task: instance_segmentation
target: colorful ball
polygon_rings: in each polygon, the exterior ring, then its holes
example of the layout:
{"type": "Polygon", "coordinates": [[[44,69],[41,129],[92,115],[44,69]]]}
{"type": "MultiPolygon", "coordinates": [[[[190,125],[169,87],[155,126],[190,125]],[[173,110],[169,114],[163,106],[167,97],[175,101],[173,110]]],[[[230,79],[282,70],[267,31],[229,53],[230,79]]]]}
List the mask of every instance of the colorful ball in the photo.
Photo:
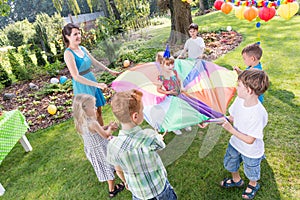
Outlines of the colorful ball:
{"type": "Polygon", "coordinates": [[[57,109],[55,105],[49,105],[47,109],[48,113],[52,115],[54,115],[57,111],[57,109]]]}
{"type": "Polygon", "coordinates": [[[50,83],[55,84],[59,83],[59,80],[56,78],[51,78],[50,81],[50,83]]]}
{"type": "Polygon", "coordinates": [[[130,61],[128,60],[124,60],[123,65],[125,68],[130,66],[130,61]]]}
{"type": "Polygon", "coordinates": [[[61,76],[59,82],[60,80],[60,84],[63,84],[69,79],[65,76],[61,76]]]}

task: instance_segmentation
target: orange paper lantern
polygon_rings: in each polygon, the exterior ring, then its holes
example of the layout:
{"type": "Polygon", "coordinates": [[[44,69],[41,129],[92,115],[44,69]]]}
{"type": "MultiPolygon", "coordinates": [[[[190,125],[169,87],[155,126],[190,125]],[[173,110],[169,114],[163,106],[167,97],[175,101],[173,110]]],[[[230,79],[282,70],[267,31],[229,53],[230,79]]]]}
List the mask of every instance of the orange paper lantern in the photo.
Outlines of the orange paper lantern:
{"type": "Polygon", "coordinates": [[[223,3],[221,7],[221,11],[226,14],[229,14],[233,8],[232,4],[230,3],[223,3]]]}
{"type": "Polygon", "coordinates": [[[248,20],[248,21],[252,21],[254,19],[258,16],[258,12],[257,8],[250,6],[252,7],[247,8],[244,13],[244,18],[248,20]]]}

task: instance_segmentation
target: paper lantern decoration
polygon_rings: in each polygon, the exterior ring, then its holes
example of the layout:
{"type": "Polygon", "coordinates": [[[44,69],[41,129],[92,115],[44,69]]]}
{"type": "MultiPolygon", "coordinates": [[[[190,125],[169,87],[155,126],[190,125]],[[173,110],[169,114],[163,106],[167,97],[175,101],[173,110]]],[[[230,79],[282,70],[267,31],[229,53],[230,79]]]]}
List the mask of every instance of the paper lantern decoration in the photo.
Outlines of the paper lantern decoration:
{"type": "Polygon", "coordinates": [[[221,7],[221,11],[226,14],[229,14],[233,8],[232,4],[230,3],[223,3],[221,7]]]}
{"type": "Polygon", "coordinates": [[[56,78],[51,78],[50,81],[50,83],[55,84],[59,83],[59,80],[56,78]]]}
{"type": "Polygon", "coordinates": [[[48,113],[52,115],[54,115],[56,113],[57,109],[55,105],[49,105],[47,109],[48,113]]]}
{"type": "Polygon", "coordinates": [[[245,6],[240,6],[242,7],[237,7],[235,10],[235,15],[237,18],[242,20],[243,18],[244,20],[244,13],[247,7],[245,6]]]}
{"type": "Polygon", "coordinates": [[[128,60],[126,60],[123,62],[123,65],[126,69],[129,65],[130,67],[130,61],[128,60]]]}
{"type": "Polygon", "coordinates": [[[277,10],[278,15],[285,19],[287,19],[287,20],[294,16],[298,11],[299,10],[299,6],[298,2],[291,2],[293,3],[281,4],[277,10]]]}
{"type": "Polygon", "coordinates": [[[61,76],[59,80],[60,84],[64,84],[67,80],[68,78],[65,76],[61,76]]]}
{"type": "Polygon", "coordinates": [[[248,20],[249,21],[251,21],[257,17],[258,13],[258,12],[257,8],[251,6],[251,7],[246,8],[245,12],[244,13],[244,18],[248,20]]]}
{"type": "Polygon", "coordinates": [[[214,6],[217,10],[221,10],[221,7],[224,2],[223,0],[217,0],[214,2],[214,6]]]}
{"type": "Polygon", "coordinates": [[[271,7],[270,8],[268,7],[262,7],[264,8],[260,9],[259,14],[259,18],[267,22],[268,21],[274,17],[276,12],[275,8],[271,7]]]}

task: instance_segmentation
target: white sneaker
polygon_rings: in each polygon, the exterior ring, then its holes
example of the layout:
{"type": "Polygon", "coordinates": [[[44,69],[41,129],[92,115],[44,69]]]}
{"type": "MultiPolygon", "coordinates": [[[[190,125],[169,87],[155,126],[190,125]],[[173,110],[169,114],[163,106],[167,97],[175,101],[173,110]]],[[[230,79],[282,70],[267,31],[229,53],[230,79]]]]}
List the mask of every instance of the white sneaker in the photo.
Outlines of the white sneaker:
{"type": "Polygon", "coordinates": [[[173,132],[177,135],[181,135],[183,133],[179,130],[174,130],[173,132]]]}
{"type": "Polygon", "coordinates": [[[189,132],[192,131],[192,127],[190,125],[189,127],[185,127],[184,129],[189,132]]]}

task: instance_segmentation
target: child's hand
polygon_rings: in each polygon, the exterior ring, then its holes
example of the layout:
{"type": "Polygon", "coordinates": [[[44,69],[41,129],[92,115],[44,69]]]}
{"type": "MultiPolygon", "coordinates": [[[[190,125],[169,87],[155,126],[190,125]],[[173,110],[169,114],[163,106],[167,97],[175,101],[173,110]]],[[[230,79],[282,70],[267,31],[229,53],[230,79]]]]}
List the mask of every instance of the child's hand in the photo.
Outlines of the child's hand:
{"type": "Polygon", "coordinates": [[[115,122],[110,122],[109,127],[111,127],[111,130],[114,131],[115,131],[119,128],[117,122],[113,121],[115,122]]]}
{"type": "Polygon", "coordinates": [[[169,93],[167,94],[177,96],[178,94],[179,93],[175,90],[171,90],[167,92],[169,93]]]}
{"type": "Polygon", "coordinates": [[[226,130],[230,132],[232,131],[233,127],[231,123],[225,118],[224,117],[224,122],[222,123],[222,127],[226,130]]]}
{"type": "Polygon", "coordinates": [[[208,125],[208,123],[201,123],[197,125],[201,128],[206,128],[208,125]]]}
{"type": "Polygon", "coordinates": [[[234,70],[238,73],[238,74],[242,72],[242,71],[238,66],[234,66],[233,69],[234,70]]]}

